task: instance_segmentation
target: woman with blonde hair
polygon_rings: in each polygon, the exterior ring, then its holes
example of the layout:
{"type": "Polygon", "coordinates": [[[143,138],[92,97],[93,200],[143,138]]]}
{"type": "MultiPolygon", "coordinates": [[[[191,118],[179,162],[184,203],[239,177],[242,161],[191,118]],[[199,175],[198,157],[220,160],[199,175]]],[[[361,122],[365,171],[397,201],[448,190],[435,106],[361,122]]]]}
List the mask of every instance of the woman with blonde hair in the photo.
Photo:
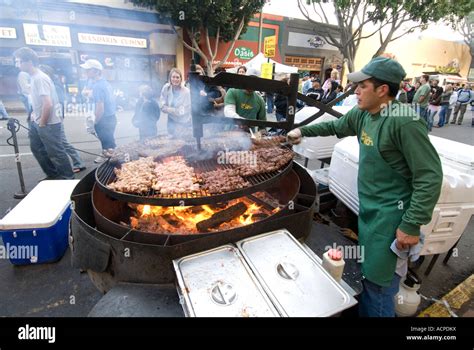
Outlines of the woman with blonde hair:
{"type": "Polygon", "coordinates": [[[191,104],[190,91],[187,87],[183,86],[183,76],[181,72],[178,68],[172,68],[169,74],[169,81],[163,87],[161,92],[159,104],[162,112],[168,115],[167,128],[170,135],[174,137],[181,136],[190,132],[191,128],[191,104]]]}
{"type": "Polygon", "coordinates": [[[330,84],[334,81],[335,82],[338,84],[340,84],[339,75],[339,73],[337,69],[333,69],[331,72],[330,77],[324,83],[322,88],[325,92],[326,93],[330,88],[331,90],[332,84],[330,84]]]}

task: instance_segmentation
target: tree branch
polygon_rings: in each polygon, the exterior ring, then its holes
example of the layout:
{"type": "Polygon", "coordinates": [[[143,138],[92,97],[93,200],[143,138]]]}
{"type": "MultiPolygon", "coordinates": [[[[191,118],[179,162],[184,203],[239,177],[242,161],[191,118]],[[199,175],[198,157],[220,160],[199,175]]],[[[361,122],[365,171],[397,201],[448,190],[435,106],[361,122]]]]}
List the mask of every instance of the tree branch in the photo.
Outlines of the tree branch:
{"type": "Polygon", "coordinates": [[[177,30],[174,25],[170,23],[171,28],[173,29],[175,33],[181,41],[186,48],[194,52],[199,53],[199,52],[187,43],[185,41],[183,37],[177,30]]]}
{"type": "MultiPolygon", "coordinates": [[[[206,26],[205,31],[206,43],[207,49],[209,53],[209,56],[212,57],[213,55],[213,54],[210,43],[209,36],[209,31],[207,27],[206,26]]],[[[212,63],[212,59],[211,57],[211,61],[212,63]]]]}
{"type": "Polygon", "coordinates": [[[321,3],[319,1],[318,3],[321,10],[325,20],[328,25],[329,23],[329,21],[326,15],[321,3]]]}
{"type": "Polygon", "coordinates": [[[213,62],[215,57],[216,57],[218,49],[220,37],[220,25],[217,29],[215,40],[215,47],[212,59],[213,62]]]}
{"type": "Polygon", "coordinates": [[[229,56],[234,46],[236,41],[239,37],[244,25],[244,18],[242,18],[238,28],[231,44],[228,48],[226,53],[223,58],[214,68],[214,69],[219,67],[224,63],[225,63],[229,56]]]}
{"type": "Polygon", "coordinates": [[[391,39],[389,42],[391,42],[398,39],[403,36],[413,31],[414,29],[423,27],[423,24],[418,25],[414,26],[413,27],[405,31],[400,35],[391,39]]]}
{"type": "Polygon", "coordinates": [[[324,20],[323,18],[316,9],[316,6],[314,2],[312,3],[313,9],[313,10],[318,16],[322,24],[323,22],[324,24],[324,20]]]}
{"type": "Polygon", "coordinates": [[[204,53],[199,47],[199,45],[196,40],[195,36],[194,31],[192,32],[191,33],[189,29],[186,29],[188,34],[190,37],[192,41],[193,46],[196,50],[196,51],[203,59],[206,66],[208,65],[208,59],[206,55],[204,53]]]}

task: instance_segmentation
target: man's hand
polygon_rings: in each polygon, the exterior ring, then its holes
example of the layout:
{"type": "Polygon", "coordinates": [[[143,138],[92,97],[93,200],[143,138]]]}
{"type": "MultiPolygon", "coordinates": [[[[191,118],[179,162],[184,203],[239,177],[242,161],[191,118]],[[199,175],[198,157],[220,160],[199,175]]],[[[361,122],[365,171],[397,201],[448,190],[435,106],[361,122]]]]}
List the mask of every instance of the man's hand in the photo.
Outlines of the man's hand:
{"type": "Polygon", "coordinates": [[[412,246],[416,245],[419,241],[419,236],[415,236],[409,235],[405,233],[399,229],[398,228],[396,232],[396,236],[397,242],[396,240],[396,245],[399,250],[402,250],[410,248],[412,246]]]}
{"type": "Polygon", "coordinates": [[[299,144],[301,141],[302,137],[301,130],[297,128],[290,131],[287,135],[287,139],[289,143],[294,144],[299,144]]]}

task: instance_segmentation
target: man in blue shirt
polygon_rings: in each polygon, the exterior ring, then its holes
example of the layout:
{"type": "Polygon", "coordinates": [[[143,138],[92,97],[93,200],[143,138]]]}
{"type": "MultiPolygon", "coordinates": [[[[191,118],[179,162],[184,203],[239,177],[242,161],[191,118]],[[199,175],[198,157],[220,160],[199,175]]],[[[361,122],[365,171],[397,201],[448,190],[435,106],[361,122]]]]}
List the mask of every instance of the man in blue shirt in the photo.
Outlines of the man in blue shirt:
{"type": "MultiPolygon", "coordinates": [[[[111,153],[116,146],[114,135],[117,122],[115,113],[116,109],[116,105],[111,85],[102,77],[103,66],[98,60],[90,59],[80,66],[86,70],[88,78],[93,81],[92,90],[92,95],[94,102],[95,125],[94,125],[97,136],[101,143],[103,156],[110,156],[111,153]]],[[[102,157],[98,157],[94,162],[99,163],[105,159],[102,157]]]]}
{"type": "Polygon", "coordinates": [[[457,124],[460,125],[462,124],[463,118],[466,111],[468,105],[473,99],[473,94],[469,85],[468,84],[465,88],[461,89],[458,90],[458,96],[454,111],[453,120],[452,118],[451,124],[455,124],[457,119],[458,114],[460,111],[460,115],[457,124]]]}

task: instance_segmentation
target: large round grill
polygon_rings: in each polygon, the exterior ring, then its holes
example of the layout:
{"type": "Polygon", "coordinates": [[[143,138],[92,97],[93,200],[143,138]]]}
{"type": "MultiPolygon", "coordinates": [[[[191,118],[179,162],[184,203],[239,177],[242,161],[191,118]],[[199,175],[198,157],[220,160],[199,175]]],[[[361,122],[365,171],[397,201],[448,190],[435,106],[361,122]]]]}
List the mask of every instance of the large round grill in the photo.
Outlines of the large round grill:
{"type": "MultiPolygon", "coordinates": [[[[164,195],[157,191],[150,189],[147,193],[139,194],[126,193],[113,190],[106,186],[115,181],[116,177],[114,170],[118,165],[108,162],[101,164],[96,171],[96,183],[103,191],[113,198],[133,203],[161,206],[179,206],[198,205],[221,202],[251,194],[263,189],[267,188],[277,182],[291,171],[293,163],[294,162],[290,161],[280,169],[275,171],[249,176],[242,176],[251,185],[244,188],[230,192],[218,194],[211,194],[205,190],[202,190],[190,193],[185,193],[169,195],[164,195]]],[[[191,162],[188,164],[194,168],[195,173],[199,176],[203,173],[216,170],[232,169],[232,165],[220,164],[214,159],[208,159],[191,162]]]]}

